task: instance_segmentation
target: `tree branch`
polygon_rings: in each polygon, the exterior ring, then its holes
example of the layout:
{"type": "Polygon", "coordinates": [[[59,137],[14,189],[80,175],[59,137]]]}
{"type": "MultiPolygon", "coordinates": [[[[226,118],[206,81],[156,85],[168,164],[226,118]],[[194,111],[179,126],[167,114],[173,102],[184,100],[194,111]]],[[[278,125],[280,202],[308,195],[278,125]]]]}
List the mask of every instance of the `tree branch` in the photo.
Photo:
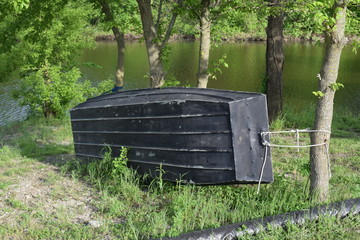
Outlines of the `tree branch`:
{"type": "Polygon", "coordinates": [[[158,11],[157,18],[155,26],[156,32],[159,32],[160,21],[161,19],[162,11],[163,1],[165,0],[160,0],[159,7],[158,6],[158,11]]]}
{"type": "Polygon", "coordinates": [[[165,35],[161,45],[161,48],[164,48],[169,39],[171,35],[171,32],[173,28],[176,21],[176,19],[178,15],[177,11],[174,11],[176,7],[182,7],[182,4],[183,0],[177,0],[177,6],[174,7],[172,17],[170,21],[165,35]]]}
{"type": "Polygon", "coordinates": [[[102,11],[105,15],[105,20],[109,22],[114,21],[114,18],[112,13],[108,2],[107,1],[99,0],[98,1],[98,2],[101,6],[102,7],[102,11]]]}

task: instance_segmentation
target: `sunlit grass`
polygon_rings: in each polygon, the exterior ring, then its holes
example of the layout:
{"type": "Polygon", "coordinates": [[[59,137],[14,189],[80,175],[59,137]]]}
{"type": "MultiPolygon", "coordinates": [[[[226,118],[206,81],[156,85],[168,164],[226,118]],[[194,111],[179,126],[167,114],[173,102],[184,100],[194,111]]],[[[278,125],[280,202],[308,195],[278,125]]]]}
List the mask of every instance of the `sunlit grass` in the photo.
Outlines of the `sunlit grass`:
{"type": "MultiPolygon", "coordinates": [[[[61,185],[64,178],[71,179],[76,183],[86,183],[99,195],[93,206],[103,221],[97,229],[86,224],[72,223],[67,208],[59,208],[50,214],[39,206],[30,206],[14,198],[7,198],[6,203],[1,211],[20,211],[12,222],[16,224],[1,224],[0,229],[0,239],[56,239],[60,237],[66,239],[101,239],[105,236],[121,239],[147,239],[155,237],[176,236],[187,231],[217,227],[227,224],[308,208],[316,204],[309,201],[309,149],[296,149],[272,148],[272,156],[275,179],[274,183],[261,186],[260,194],[257,194],[257,185],[199,186],[165,182],[161,177],[154,179],[138,175],[134,170],[126,168],[117,169],[114,160],[107,155],[102,160],[85,163],[70,157],[68,161],[56,172],[47,173],[41,185],[50,188],[49,199],[70,199],[77,194],[61,185]]],[[[59,160],[64,161],[59,154],[73,154],[72,138],[69,119],[57,120],[47,120],[42,119],[27,121],[0,129],[0,137],[7,140],[0,142],[0,197],[5,197],[7,189],[15,184],[18,178],[27,174],[42,167],[34,163],[43,162],[51,156],[59,160]]],[[[334,117],[333,134],[330,145],[332,173],[330,202],[352,198],[360,197],[360,150],[358,142],[359,138],[359,119],[348,115],[334,117]]],[[[331,217],[324,217],[316,222],[312,221],[302,225],[288,225],[284,228],[271,229],[256,236],[246,236],[247,239],[318,239],[319,234],[330,239],[356,239],[351,236],[359,231],[359,217],[355,216],[342,220],[331,217]]],[[[273,124],[271,129],[278,130],[293,128],[307,128],[313,121],[310,112],[300,114],[288,111],[273,124]]],[[[296,144],[294,134],[286,136],[276,137],[271,140],[283,144],[296,144]]],[[[303,144],[309,142],[308,136],[304,134],[300,137],[303,144]]]]}

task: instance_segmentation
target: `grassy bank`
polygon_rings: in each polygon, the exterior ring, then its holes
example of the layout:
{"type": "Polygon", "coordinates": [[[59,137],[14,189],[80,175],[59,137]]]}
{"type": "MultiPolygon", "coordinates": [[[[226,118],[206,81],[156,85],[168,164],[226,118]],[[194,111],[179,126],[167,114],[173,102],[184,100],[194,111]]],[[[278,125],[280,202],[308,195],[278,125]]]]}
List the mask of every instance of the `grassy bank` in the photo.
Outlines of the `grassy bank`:
{"type": "MultiPolygon", "coordinates": [[[[125,158],[113,159],[106,157],[101,161],[84,164],[74,159],[71,131],[69,119],[57,120],[34,119],[0,128],[0,239],[147,239],[152,237],[175,236],[192,230],[218,227],[222,225],[311,207],[317,204],[309,201],[308,197],[309,171],[308,149],[300,149],[272,148],[272,154],[275,179],[274,183],[262,186],[260,194],[256,194],[257,185],[197,186],[164,182],[161,178],[153,179],[138,175],[132,170],[124,167],[125,158]]],[[[330,149],[332,170],[331,189],[331,202],[360,197],[360,148],[359,144],[360,130],[360,118],[347,113],[336,113],[334,119],[334,126],[330,149]]],[[[333,217],[327,217],[300,226],[290,225],[281,229],[272,229],[255,236],[247,236],[246,239],[317,239],[321,236],[330,239],[356,239],[360,230],[360,215],[341,220],[333,217]]],[[[303,128],[311,126],[312,120],[311,111],[296,114],[287,109],[282,117],[272,125],[272,129],[303,128]]],[[[295,144],[294,135],[285,135],[271,139],[274,143],[295,144]]],[[[305,133],[300,140],[305,143],[309,140],[305,133]]]]}

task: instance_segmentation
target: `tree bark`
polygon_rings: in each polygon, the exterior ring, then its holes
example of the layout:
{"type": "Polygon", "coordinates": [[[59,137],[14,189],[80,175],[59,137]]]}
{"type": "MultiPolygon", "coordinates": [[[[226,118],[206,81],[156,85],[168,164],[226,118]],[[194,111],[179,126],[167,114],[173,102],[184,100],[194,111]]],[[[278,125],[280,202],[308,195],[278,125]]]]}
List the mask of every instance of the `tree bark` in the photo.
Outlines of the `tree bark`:
{"type": "Polygon", "coordinates": [[[198,88],[206,88],[207,86],[209,74],[208,73],[209,57],[211,45],[211,31],[210,8],[210,0],[202,0],[201,3],[200,26],[200,41],[199,58],[198,71],[197,80],[197,84],[198,88]]]}
{"type": "Polygon", "coordinates": [[[161,59],[161,48],[158,43],[159,39],[158,38],[156,28],[153,19],[151,7],[151,0],[137,0],[140,12],[143,29],[146,46],[148,58],[150,69],[150,87],[154,88],[161,87],[164,83],[164,74],[163,67],[161,59]]]}
{"type": "Polygon", "coordinates": [[[124,82],[124,73],[125,75],[124,66],[125,63],[124,58],[125,46],[124,33],[120,31],[117,27],[112,27],[112,30],[116,40],[117,46],[117,57],[118,55],[117,68],[115,74],[115,86],[118,87],[122,87],[124,82]]]}
{"type": "MultiPolygon", "coordinates": [[[[322,92],[324,96],[319,98],[316,109],[314,125],[314,129],[321,130],[331,131],[331,127],[333,115],[333,105],[335,92],[332,86],[336,83],[342,50],[347,41],[346,37],[344,35],[346,15],[346,4],[342,1],[337,1],[334,3],[333,12],[338,6],[340,9],[335,16],[336,22],[334,27],[330,31],[326,32],[325,41],[325,58],[319,75],[318,90],[322,92]]],[[[327,200],[329,197],[329,182],[330,176],[329,161],[327,154],[328,147],[319,146],[310,148],[310,161],[311,167],[310,182],[310,193],[313,200],[322,202],[327,200]]],[[[311,136],[311,144],[320,144],[325,143],[329,147],[330,137],[330,133],[313,133],[311,136]]]]}
{"type": "Polygon", "coordinates": [[[276,118],[282,110],[283,105],[282,88],[282,74],[284,61],[283,46],[283,35],[284,15],[284,11],[278,7],[282,4],[282,0],[270,0],[269,3],[271,3],[273,8],[277,8],[276,13],[268,17],[268,25],[266,29],[267,38],[266,55],[266,93],[267,97],[268,113],[269,121],[271,122],[276,119],[276,118]]]}
{"type": "MultiPolygon", "coordinates": [[[[124,72],[125,74],[124,67],[124,58],[125,46],[124,33],[120,31],[119,27],[113,26],[112,27],[112,31],[114,35],[117,45],[117,58],[118,56],[117,66],[115,74],[115,86],[117,87],[121,87],[123,86],[124,78],[124,72]]],[[[114,17],[111,11],[110,4],[106,1],[99,0],[99,2],[102,8],[102,10],[105,15],[108,22],[114,22],[114,17]]]]}

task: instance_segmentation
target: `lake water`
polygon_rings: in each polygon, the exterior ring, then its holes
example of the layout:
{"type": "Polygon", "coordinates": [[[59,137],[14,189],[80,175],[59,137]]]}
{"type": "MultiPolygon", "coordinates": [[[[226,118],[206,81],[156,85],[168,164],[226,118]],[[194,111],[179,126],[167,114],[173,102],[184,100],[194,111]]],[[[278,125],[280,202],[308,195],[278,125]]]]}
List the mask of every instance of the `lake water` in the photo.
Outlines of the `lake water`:
{"type": "MultiPolygon", "coordinates": [[[[222,74],[217,74],[217,80],[210,79],[207,87],[211,88],[257,92],[261,91],[261,86],[265,73],[265,43],[226,43],[211,50],[211,61],[215,62],[225,54],[229,68],[222,68],[222,74]]],[[[285,55],[284,74],[284,102],[293,108],[300,109],[315,103],[317,99],[311,92],[317,90],[317,75],[320,70],[324,52],[323,45],[304,43],[289,43],[284,46],[285,55]]],[[[360,54],[354,55],[351,46],[346,46],[343,51],[339,73],[338,81],[346,86],[335,94],[335,107],[346,108],[356,114],[360,114],[360,54]]],[[[167,65],[169,78],[177,79],[184,85],[196,86],[196,79],[198,55],[198,42],[176,42],[171,44],[171,52],[167,65]]],[[[116,42],[99,42],[96,49],[86,49],[79,60],[84,63],[92,62],[100,66],[100,68],[85,66],[81,68],[84,78],[97,82],[113,77],[116,65],[116,42]]],[[[126,44],[125,59],[125,78],[124,89],[147,88],[150,81],[145,77],[149,69],[146,54],[145,44],[140,41],[126,44]]],[[[16,101],[12,100],[10,92],[17,86],[12,82],[1,83],[0,98],[0,124],[16,120],[21,120],[25,118],[27,109],[19,107],[16,101]]]]}

